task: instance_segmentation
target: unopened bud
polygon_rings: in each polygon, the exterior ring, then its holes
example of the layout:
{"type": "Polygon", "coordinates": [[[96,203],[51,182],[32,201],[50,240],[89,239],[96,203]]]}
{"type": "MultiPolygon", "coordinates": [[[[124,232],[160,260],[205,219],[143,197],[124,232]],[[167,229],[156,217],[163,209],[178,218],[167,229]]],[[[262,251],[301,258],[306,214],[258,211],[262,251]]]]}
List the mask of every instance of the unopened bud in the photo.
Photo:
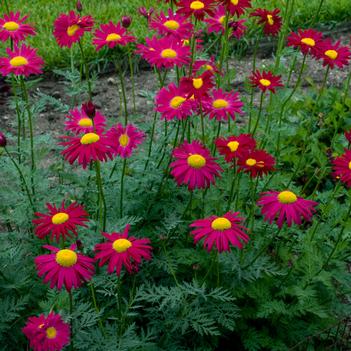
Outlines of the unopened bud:
{"type": "Polygon", "coordinates": [[[95,116],[96,112],[96,108],[92,101],[90,100],[86,103],[82,104],[82,108],[85,113],[89,118],[93,119],[95,116]]]}
{"type": "Polygon", "coordinates": [[[0,134],[0,147],[6,147],[7,143],[7,140],[5,136],[1,131],[0,134]]]}
{"type": "Polygon", "coordinates": [[[82,4],[80,0],[77,0],[76,4],[76,8],[78,12],[82,12],[83,8],[82,4]]]}
{"type": "Polygon", "coordinates": [[[123,16],[121,22],[123,27],[125,28],[129,28],[132,22],[132,18],[129,16],[123,16]]]}

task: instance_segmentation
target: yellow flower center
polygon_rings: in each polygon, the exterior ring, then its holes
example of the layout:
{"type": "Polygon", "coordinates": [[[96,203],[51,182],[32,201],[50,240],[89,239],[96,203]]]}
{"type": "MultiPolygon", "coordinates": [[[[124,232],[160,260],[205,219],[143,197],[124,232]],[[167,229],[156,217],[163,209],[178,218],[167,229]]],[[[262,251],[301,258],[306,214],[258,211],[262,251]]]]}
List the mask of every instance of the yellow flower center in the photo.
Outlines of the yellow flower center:
{"type": "Polygon", "coordinates": [[[193,87],[196,89],[200,89],[203,85],[203,79],[201,78],[195,78],[191,81],[193,81],[193,87]]]}
{"type": "Polygon", "coordinates": [[[48,339],[53,339],[55,338],[57,334],[57,330],[53,327],[50,327],[46,329],[46,335],[48,339]]]}
{"type": "Polygon", "coordinates": [[[230,141],[227,145],[229,148],[231,152],[233,152],[237,151],[237,150],[239,146],[239,142],[235,141],[230,141]]]}
{"type": "Polygon", "coordinates": [[[99,141],[100,139],[99,135],[98,135],[95,133],[88,133],[84,135],[83,135],[80,140],[81,144],[85,145],[90,144],[92,144],[99,141]]]}
{"type": "Polygon", "coordinates": [[[8,21],[10,22],[7,22],[3,24],[3,28],[9,31],[15,31],[20,28],[19,24],[13,21],[8,21]]]}
{"type": "Polygon", "coordinates": [[[301,43],[302,43],[309,46],[314,47],[315,45],[315,40],[311,38],[303,38],[302,40],[301,38],[301,43]]]}
{"type": "Polygon", "coordinates": [[[351,160],[348,165],[349,170],[351,170],[351,160]]]}
{"type": "Polygon", "coordinates": [[[266,87],[270,86],[271,85],[271,81],[266,79],[260,79],[259,81],[261,85],[265,86],[266,87]]]}
{"type": "Polygon", "coordinates": [[[223,24],[225,19],[225,16],[221,16],[218,20],[220,24],[223,24]]]}
{"type": "Polygon", "coordinates": [[[274,23],[273,16],[269,14],[267,16],[267,20],[269,25],[273,25],[274,23]]]}
{"type": "Polygon", "coordinates": [[[175,96],[175,97],[171,99],[170,104],[171,107],[175,109],[179,108],[186,99],[184,97],[180,96],[175,96]]]}
{"type": "Polygon", "coordinates": [[[56,261],[60,266],[65,267],[70,267],[76,264],[78,258],[76,252],[72,251],[74,250],[66,249],[65,249],[58,251],[56,254],[56,261]]]}
{"type": "Polygon", "coordinates": [[[72,25],[67,28],[67,35],[71,37],[72,36],[77,32],[77,29],[78,31],[80,27],[76,24],[72,25]]]}
{"type": "Polygon", "coordinates": [[[80,119],[78,123],[80,125],[78,126],[85,127],[89,127],[93,126],[93,122],[92,119],[88,118],[83,118],[81,119],[80,119]]]}
{"type": "Polygon", "coordinates": [[[257,161],[254,159],[250,158],[246,160],[246,165],[251,167],[255,165],[256,165],[257,161]]]}
{"type": "Polygon", "coordinates": [[[129,138],[127,134],[122,134],[119,138],[119,143],[122,147],[126,147],[127,146],[129,142],[129,138]]]}
{"type": "Polygon", "coordinates": [[[175,50],[171,49],[165,49],[161,51],[161,57],[164,58],[176,58],[177,56],[177,52],[175,50]]]}
{"type": "Polygon", "coordinates": [[[192,154],[187,158],[187,162],[190,167],[197,169],[199,169],[205,166],[206,164],[206,160],[202,155],[198,154],[192,154]]]}
{"type": "Polygon", "coordinates": [[[326,50],[324,54],[331,59],[334,60],[338,57],[338,52],[334,50],[326,50]]]}
{"type": "Polygon", "coordinates": [[[287,204],[293,203],[297,201],[297,197],[293,192],[289,191],[283,191],[278,194],[278,200],[280,203],[287,204]]]}
{"type": "Polygon", "coordinates": [[[211,228],[214,230],[223,231],[231,228],[232,226],[231,222],[226,218],[224,217],[218,217],[217,219],[213,220],[211,224],[211,228]]]}
{"type": "Polygon", "coordinates": [[[126,251],[131,247],[132,247],[132,243],[129,240],[122,238],[114,241],[112,245],[113,249],[118,253],[122,253],[126,251]]]}
{"type": "Polygon", "coordinates": [[[112,33],[110,34],[106,37],[106,41],[108,42],[115,41],[119,41],[121,38],[122,37],[118,34],[116,33],[112,33]]]}
{"type": "Polygon", "coordinates": [[[187,39],[183,39],[182,42],[183,46],[189,46],[190,45],[190,41],[187,39]]]}
{"type": "Polygon", "coordinates": [[[25,57],[21,56],[17,56],[13,58],[9,61],[9,62],[11,66],[16,67],[23,66],[28,64],[28,60],[25,57]]]}
{"type": "Polygon", "coordinates": [[[52,224],[59,225],[57,224],[62,224],[69,220],[69,216],[68,214],[63,212],[60,212],[51,217],[53,218],[51,219],[52,223],[52,224]]]}
{"type": "Polygon", "coordinates": [[[239,1],[240,0],[231,0],[231,3],[236,6],[237,4],[238,6],[239,1]]]}
{"type": "Polygon", "coordinates": [[[199,1],[194,1],[190,4],[190,8],[194,10],[199,10],[204,8],[205,6],[203,2],[199,1]]]}
{"type": "Polygon", "coordinates": [[[216,99],[215,102],[214,100],[212,106],[215,108],[221,109],[219,108],[224,108],[228,107],[228,102],[226,100],[222,99],[216,99]]]}
{"type": "Polygon", "coordinates": [[[169,20],[165,22],[164,21],[164,26],[171,30],[177,30],[180,26],[178,22],[174,20],[169,20]]]}

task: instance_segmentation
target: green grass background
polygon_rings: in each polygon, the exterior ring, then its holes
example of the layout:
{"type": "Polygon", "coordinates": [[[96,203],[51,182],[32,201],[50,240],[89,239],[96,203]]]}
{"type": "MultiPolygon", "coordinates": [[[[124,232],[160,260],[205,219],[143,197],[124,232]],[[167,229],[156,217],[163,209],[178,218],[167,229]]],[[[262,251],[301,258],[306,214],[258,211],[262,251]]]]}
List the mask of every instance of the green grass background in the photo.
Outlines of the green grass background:
{"type": "MultiPolygon", "coordinates": [[[[30,22],[35,24],[38,34],[36,37],[30,39],[29,43],[33,46],[38,48],[40,54],[45,60],[47,69],[68,65],[70,61],[70,50],[59,48],[52,34],[54,20],[60,13],[65,12],[75,8],[76,0],[7,0],[12,11],[20,10],[22,14],[28,14],[30,22]]],[[[81,0],[84,7],[84,14],[91,14],[96,21],[97,25],[111,20],[115,22],[119,21],[122,15],[131,15],[133,19],[131,30],[138,38],[142,38],[150,34],[147,28],[146,20],[138,14],[138,7],[143,6],[148,7],[152,6],[158,11],[167,6],[162,1],[152,0],[81,0]]],[[[351,20],[351,0],[324,0],[322,10],[320,16],[320,23],[326,23],[331,24],[351,20]]],[[[305,27],[315,12],[319,4],[320,0],[295,0],[295,6],[294,17],[292,22],[294,27],[305,27]]],[[[285,5],[285,1],[271,0],[255,0],[252,4],[256,7],[262,7],[271,8],[278,7],[283,9],[285,5]]],[[[90,42],[91,36],[85,36],[87,54],[91,60],[97,57],[93,48],[90,42]]],[[[0,52],[3,52],[5,45],[1,44],[0,52]]],[[[4,11],[4,5],[2,5],[2,11],[4,11]]]]}

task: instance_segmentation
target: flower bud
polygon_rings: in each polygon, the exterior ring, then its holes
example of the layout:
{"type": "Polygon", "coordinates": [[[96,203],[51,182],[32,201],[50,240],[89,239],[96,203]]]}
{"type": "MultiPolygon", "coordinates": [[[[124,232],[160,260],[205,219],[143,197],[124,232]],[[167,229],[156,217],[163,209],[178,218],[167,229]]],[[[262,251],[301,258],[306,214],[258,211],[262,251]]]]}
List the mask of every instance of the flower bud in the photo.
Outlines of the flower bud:
{"type": "Polygon", "coordinates": [[[82,4],[80,0],[77,0],[76,4],[76,8],[78,12],[82,12],[83,8],[82,4]]]}
{"type": "Polygon", "coordinates": [[[123,27],[127,29],[131,24],[132,22],[132,18],[129,16],[123,16],[121,22],[123,27]]]}
{"type": "Polygon", "coordinates": [[[148,20],[149,20],[149,19],[154,11],[155,10],[151,7],[148,11],[145,7],[141,7],[138,9],[140,14],[148,20]]]}
{"type": "Polygon", "coordinates": [[[7,140],[5,136],[1,131],[0,134],[0,147],[6,147],[7,143],[7,140]]]}
{"type": "Polygon", "coordinates": [[[92,101],[90,100],[86,103],[82,104],[82,109],[89,118],[93,119],[95,116],[96,112],[96,108],[92,101]]]}

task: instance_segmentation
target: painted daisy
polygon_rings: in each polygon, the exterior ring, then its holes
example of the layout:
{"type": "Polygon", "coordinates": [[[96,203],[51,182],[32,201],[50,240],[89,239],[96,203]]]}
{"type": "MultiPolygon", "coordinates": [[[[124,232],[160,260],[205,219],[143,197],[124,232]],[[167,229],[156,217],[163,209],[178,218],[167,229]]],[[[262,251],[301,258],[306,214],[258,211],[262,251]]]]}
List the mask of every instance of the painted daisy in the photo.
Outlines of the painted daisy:
{"type": "Polygon", "coordinates": [[[78,288],[85,282],[90,281],[95,271],[94,260],[91,258],[76,252],[76,246],[75,244],[66,249],[60,249],[56,247],[48,245],[42,247],[49,250],[53,253],[39,256],[35,258],[35,263],[39,277],[42,277],[44,283],[50,282],[50,288],[58,287],[56,288],[60,290],[64,286],[68,292],[73,288],[78,288]]]}
{"type": "Polygon", "coordinates": [[[191,144],[186,141],[180,146],[175,148],[172,154],[175,159],[170,165],[171,170],[171,174],[175,179],[179,187],[182,184],[188,185],[188,189],[192,191],[196,188],[208,188],[210,185],[215,183],[215,178],[224,170],[215,162],[215,158],[212,157],[209,150],[202,145],[199,141],[193,141],[191,144]]]}
{"type": "Polygon", "coordinates": [[[349,189],[351,186],[351,150],[346,149],[344,150],[344,154],[340,156],[335,158],[332,162],[333,166],[333,176],[337,179],[346,184],[346,185],[349,189]]]}
{"type": "Polygon", "coordinates": [[[319,47],[322,41],[322,33],[316,31],[312,29],[305,29],[307,30],[298,29],[298,33],[292,32],[288,37],[288,41],[287,46],[292,46],[296,48],[300,48],[301,52],[306,55],[310,53],[315,56],[319,57],[318,56],[319,47]]]}
{"type": "Polygon", "coordinates": [[[254,150],[246,152],[239,156],[238,160],[239,172],[249,173],[251,177],[261,177],[269,172],[274,170],[275,163],[275,159],[270,154],[263,150],[254,150]]]}
{"type": "Polygon", "coordinates": [[[177,12],[186,16],[187,17],[189,17],[193,15],[197,20],[203,20],[206,14],[207,15],[213,16],[214,12],[215,2],[212,0],[181,0],[177,2],[178,11],[177,12]]]}
{"type": "Polygon", "coordinates": [[[218,6],[213,16],[204,20],[204,22],[206,22],[208,27],[207,28],[208,33],[224,33],[225,28],[224,27],[226,12],[226,10],[224,6],[218,6]]]}
{"type": "Polygon", "coordinates": [[[137,272],[142,261],[142,259],[147,260],[151,260],[152,256],[151,255],[152,248],[150,245],[150,240],[147,238],[143,238],[139,239],[132,236],[128,236],[130,225],[127,225],[122,233],[115,232],[110,234],[106,233],[101,234],[108,240],[106,242],[95,245],[95,260],[99,262],[100,267],[108,263],[107,271],[111,275],[115,270],[118,277],[120,275],[123,266],[130,274],[137,272]]]}
{"type": "Polygon", "coordinates": [[[206,71],[208,71],[212,73],[213,74],[219,74],[220,72],[215,62],[215,58],[213,57],[209,60],[196,60],[193,65],[193,70],[194,74],[201,74],[206,71]]]}
{"type": "Polygon", "coordinates": [[[251,16],[258,17],[258,24],[260,24],[264,25],[263,30],[264,34],[268,36],[268,35],[275,36],[278,34],[281,28],[282,24],[282,20],[280,16],[279,17],[280,10],[278,9],[274,9],[273,11],[265,10],[267,9],[258,8],[249,15],[251,16]]]}
{"type": "Polygon", "coordinates": [[[201,99],[208,96],[209,91],[213,88],[214,84],[213,79],[213,75],[210,71],[206,71],[199,76],[189,77],[182,77],[180,81],[180,90],[184,91],[187,97],[196,99],[201,99]]]}
{"type": "Polygon", "coordinates": [[[268,90],[274,93],[276,92],[275,88],[280,87],[284,86],[281,82],[281,76],[274,76],[269,70],[268,72],[264,71],[260,72],[259,70],[255,70],[257,71],[253,72],[249,79],[250,79],[251,85],[254,87],[258,87],[262,92],[266,92],[268,90]]]}
{"type": "Polygon", "coordinates": [[[332,70],[336,66],[342,68],[347,65],[348,65],[351,57],[351,53],[349,47],[345,46],[341,46],[339,41],[333,44],[330,39],[325,39],[321,44],[319,50],[319,58],[323,60],[323,66],[329,66],[332,70]]]}
{"type": "Polygon", "coordinates": [[[285,190],[280,192],[276,191],[263,192],[257,204],[262,207],[261,213],[264,217],[264,220],[269,222],[270,224],[275,220],[280,229],[285,222],[289,227],[294,223],[298,225],[302,224],[302,218],[306,221],[310,221],[313,215],[316,211],[317,202],[309,200],[305,200],[289,190],[285,190]]]}
{"type": "Polygon", "coordinates": [[[243,13],[244,15],[245,10],[251,7],[251,0],[220,0],[220,1],[229,11],[231,15],[235,15],[238,17],[240,17],[243,13]]]}
{"type": "Polygon", "coordinates": [[[240,20],[234,21],[233,20],[229,22],[229,27],[231,28],[232,32],[231,31],[231,36],[239,40],[243,37],[247,29],[247,27],[243,24],[247,21],[244,19],[240,20]]]}

